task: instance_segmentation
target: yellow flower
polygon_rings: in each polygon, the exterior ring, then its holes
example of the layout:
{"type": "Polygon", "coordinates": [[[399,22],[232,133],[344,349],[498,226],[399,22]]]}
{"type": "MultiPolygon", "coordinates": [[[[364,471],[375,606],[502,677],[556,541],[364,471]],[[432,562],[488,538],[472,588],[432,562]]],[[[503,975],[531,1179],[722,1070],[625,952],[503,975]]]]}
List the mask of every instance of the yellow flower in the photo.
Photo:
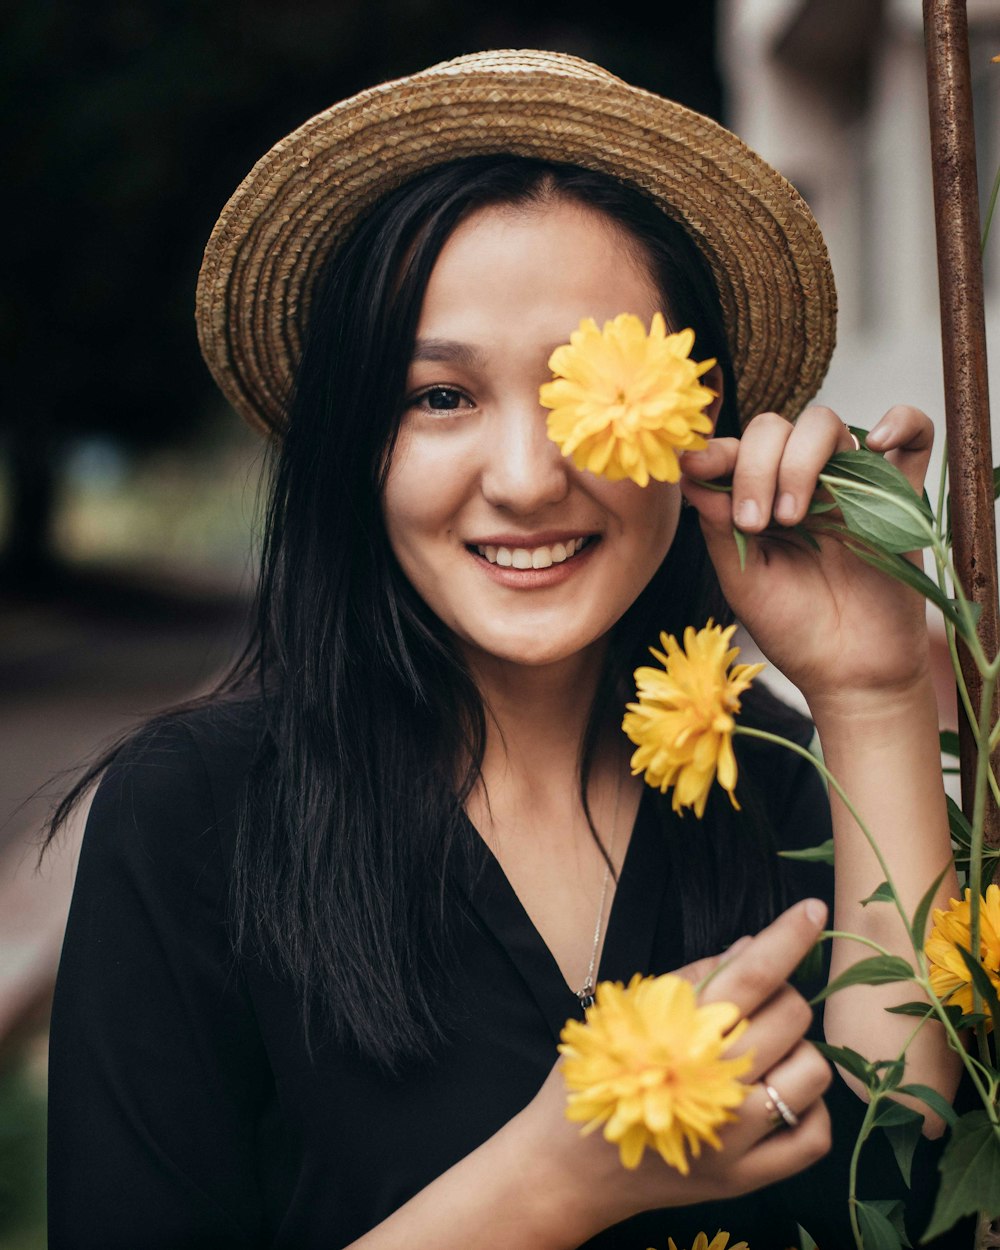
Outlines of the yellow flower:
{"type": "Polygon", "coordinates": [[[628,477],[643,487],[652,479],[676,483],[681,475],[676,451],[703,449],[713,424],[703,410],[717,394],[697,380],[717,363],[713,358],[699,363],[689,359],[695,336],[691,328],[667,336],[663,315],[655,313],[648,336],[639,317],[622,313],[599,330],[592,318],[584,319],[570,337],[570,344],[557,347],[548,361],[555,379],[540,388],[540,404],[552,410],[547,421],[548,435],[577,466],[616,482],[628,477]]]}
{"type": "Polygon", "coordinates": [[[702,630],[686,627],[683,650],[674,637],[661,632],[663,651],[649,649],[665,668],[641,667],[635,671],[638,703],[629,703],[621,728],[637,748],[631,759],[632,775],[644,772],[646,782],[664,792],[674,785],[673,810],[693,807],[698,818],[702,816],[714,776],[728,793],[734,808],[740,809],[733,792],[737,778],[737,767],[732,745],[734,714],[740,712],[740,698],[764,664],[737,665],[727,672],[740,648],[727,646],[737,626],[721,627],[710,621],[702,630]]]}
{"type": "MultiPolygon", "coordinates": [[[[934,909],[932,930],[925,943],[925,952],[930,964],[930,983],[940,998],[960,1007],[965,1015],[973,1012],[973,993],[970,974],[959,952],[959,947],[971,953],[970,910],[970,891],[966,888],[963,900],[949,899],[949,910],[934,909]]],[[[995,988],[1000,994],[1000,887],[991,883],[981,901],[980,920],[980,961],[995,988]]],[[[987,1029],[992,1028],[992,1021],[987,1021],[987,1029]]]]}
{"type": "Polygon", "coordinates": [[[621,983],[603,982],[597,986],[595,1003],[586,1011],[586,1022],[569,1020],[561,1033],[562,1072],[569,1092],[566,1117],[584,1124],[585,1134],[604,1124],[604,1139],[618,1144],[622,1165],[637,1168],[647,1146],[656,1149],[667,1163],[685,1175],[689,1172],[688,1151],[697,1158],[703,1141],[720,1150],[722,1144],[714,1130],[735,1118],[730,1109],[741,1105],[750,1088],[738,1079],[751,1068],[751,1055],[722,1059],[722,1052],[747,1028],[736,1007],[731,1003],[697,1004],[693,985],[676,974],[645,978],[637,974],[625,988],[621,983]]]}
{"type": "MultiPolygon", "coordinates": [[[[729,1233],[719,1230],[709,1243],[705,1232],[699,1232],[690,1250],[731,1250],[748,1250],[747,1242],[741,1241],[729,1247],[729,1233]]],[[[669,1250],[678,1250],[673,1239],[668,1237],[668,1244],[669,1250]]]]}

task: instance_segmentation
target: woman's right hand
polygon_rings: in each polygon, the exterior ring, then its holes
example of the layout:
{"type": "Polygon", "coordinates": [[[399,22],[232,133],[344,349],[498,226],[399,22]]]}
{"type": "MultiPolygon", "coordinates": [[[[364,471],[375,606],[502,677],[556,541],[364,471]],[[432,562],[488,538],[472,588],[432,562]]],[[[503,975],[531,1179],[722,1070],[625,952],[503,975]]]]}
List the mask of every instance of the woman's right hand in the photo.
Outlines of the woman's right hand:
{"type": "Polygon", "coordinates": [[[743,1079],[752,1086],[734,1121],[719,1132],[724,1147],[718,1151],[706,1145],[685,1176],[665,1164],[656,1152],[648,1149],[640,1166],[632,1172],[620,1165],[617,1146],[605,1140],[599,1129],[586,1136],[565,1117],[566,1091],[559,1063],[524,1112],[538,1144],[537,1156],[524,1161],[533,1176],[532,1190],[544,1206],[539,1216],[565,1235],[568,1220],[582,1242],[601,1229],[642,1211],[729,1198],[771,1184],[811,1165],[830,1149],[830,1121],[822,1097],[832,1078],[831,1067],[804,1037],[812,1018],[811,1008],[786,980],[815,942],[827,916],[824,904],[810,899],[789,909],[755,937],[742,940],[726,953],[677,970],[694,983],[719,968],[699,999],[703,1002],[732,1001],[750,1025],[726,1053],[728,1057],[752,1051],[753,1065],[743,1079]],[[772,1085],[798,1117],[798,1127],[775,1130],[762,1081],[772,1085]]]}

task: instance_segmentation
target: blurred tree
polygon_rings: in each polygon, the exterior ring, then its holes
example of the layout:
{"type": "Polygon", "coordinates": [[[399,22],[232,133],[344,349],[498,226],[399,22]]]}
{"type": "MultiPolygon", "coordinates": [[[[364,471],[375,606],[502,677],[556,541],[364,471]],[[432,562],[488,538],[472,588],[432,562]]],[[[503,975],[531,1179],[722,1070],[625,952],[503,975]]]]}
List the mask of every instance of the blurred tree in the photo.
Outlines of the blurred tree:
{"type": "Polygon", "coordinates": [[[69,437],[101,432],[139,449],[189,437],[218,403],[197,351],[191,312],[200,251],[224,200],[264,148],[320,108],[366,85],[481,47],[537,46],[580,53],[629,80],[719,116],[722,95],[714,59],[714,2],[660,4],[655,23],[636,9],[583,0],[573,4],[515,0],[482,6],[451,0],[215,0],[209,4],[166,0],[52,0],[16,8],[0,53],[4,115],[13,121],[5,166],[20,229],[9,237],[0,324],[9,355],[3,424],[11,482],[7,549],[3,561],[8,579],[38,581],[51,571],[50,531],[57,494],[59,451],[69,437]]]}

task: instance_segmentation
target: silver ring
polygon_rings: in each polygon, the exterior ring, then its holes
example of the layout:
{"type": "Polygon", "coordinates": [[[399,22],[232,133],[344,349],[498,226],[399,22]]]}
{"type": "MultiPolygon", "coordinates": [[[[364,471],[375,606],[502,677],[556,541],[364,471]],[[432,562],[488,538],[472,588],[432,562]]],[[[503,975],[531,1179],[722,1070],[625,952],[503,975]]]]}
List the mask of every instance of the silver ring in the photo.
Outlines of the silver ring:
{"type": "Polygon", "coordinates": [[[858,451],[862,449],[858,438],[846,423],[843,423],[853,443],[853,450],[858,451]]]}
{"type": "Polygon", "coordinates": [[[794,1129],[800,1123],[799,1118],[792,1110],[772,1085],[766,1082],[761,1082],[767,1096],[764,1106],[770,1117],[773,1129],[783,1126],[794,1129]]]}

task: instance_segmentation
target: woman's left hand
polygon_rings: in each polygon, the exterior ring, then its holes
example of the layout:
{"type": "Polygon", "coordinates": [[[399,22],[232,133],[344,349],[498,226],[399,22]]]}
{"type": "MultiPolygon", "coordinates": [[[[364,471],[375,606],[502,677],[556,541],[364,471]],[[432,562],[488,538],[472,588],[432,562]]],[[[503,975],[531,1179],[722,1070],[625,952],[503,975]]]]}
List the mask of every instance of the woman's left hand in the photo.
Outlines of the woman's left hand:
{"type": "MultiPolygon", "coordinates": [[[[804,519],[825,462],[836,452],[854,449],[852,437],[844,422],[828,407],[807,407],[794,425],[771,412],[754,417],[740,438],[715,438],[705,450],[683,456],[682,491],[699,513],[705,538],[726,599],[765,655],[798,685],[810,702],[852,693],[903,691],[927,675],[928,649],[923,600],[913,591],[864,563],[835,539],[819,535],[818,553],[795,535],[781,533],[804,519]],[[750,538],[745,570],[741,570],[732,528],[734,523],[750,538]],[[732,479],[732,495],[702,487],[697,480],[732,479]]],[[[913,407],[897,406],[889,410],[868,436],[868,446],[899,468],[917,491],[921,491],[933,440],[933,425],[926,415],[913,407]]]]}

